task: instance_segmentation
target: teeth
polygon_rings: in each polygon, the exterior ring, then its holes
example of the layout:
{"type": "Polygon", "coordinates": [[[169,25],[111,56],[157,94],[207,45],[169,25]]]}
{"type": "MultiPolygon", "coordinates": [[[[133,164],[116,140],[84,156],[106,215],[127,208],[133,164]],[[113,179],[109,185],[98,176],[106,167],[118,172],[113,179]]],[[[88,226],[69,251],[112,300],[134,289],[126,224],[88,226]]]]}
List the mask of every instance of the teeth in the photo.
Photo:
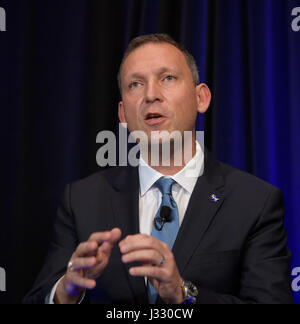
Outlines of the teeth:
{"type": "Polygon", "coordinates": [[[158,114],[149,114],[147,117],[147,119],[158,118],[160,118],[162,116],[158,114]]]}

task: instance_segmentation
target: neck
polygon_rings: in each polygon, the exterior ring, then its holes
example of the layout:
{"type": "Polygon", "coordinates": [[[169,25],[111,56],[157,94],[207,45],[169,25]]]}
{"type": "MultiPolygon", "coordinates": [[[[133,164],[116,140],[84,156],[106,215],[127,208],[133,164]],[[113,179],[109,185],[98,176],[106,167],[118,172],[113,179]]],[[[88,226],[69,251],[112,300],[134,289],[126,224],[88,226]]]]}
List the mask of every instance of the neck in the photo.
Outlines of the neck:
{"type": "Polygon", "coordinates": [[[158,172],[165,176],[169,176],[174,175],[181,171],[196,155],[196,143],[195,136],[192,136],[192,140],[183,142],[180,148],[172,143],[170,144],[169,153],[164,155],[163,144],[156,146],[151,146],[147,149],[148,154],[145,154],[141,149],[141,154],[144,160],[147,161],[149,166],[158,172]]]}

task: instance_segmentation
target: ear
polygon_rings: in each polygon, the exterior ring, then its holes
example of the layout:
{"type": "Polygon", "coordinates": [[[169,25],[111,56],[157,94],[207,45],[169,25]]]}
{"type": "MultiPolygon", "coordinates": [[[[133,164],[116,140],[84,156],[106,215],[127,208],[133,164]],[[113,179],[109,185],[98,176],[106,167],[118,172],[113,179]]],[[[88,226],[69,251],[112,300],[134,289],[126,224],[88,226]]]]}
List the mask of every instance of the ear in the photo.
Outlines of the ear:
{"type": "Polygon", "coordinates": [[[209,88],[206,84],[202,83],[196,87],[197,98],[198,104],[198,112],[202,114],[204,114],[207,110],[209,107],[211,100],[211,93],[209,88]]]}
{"type": "Polygon", "coordinates": [[[125,115],[124,106],[123,101],[120,101],[118,107],[118,116],[121,123],[127,123],[125,115]]]}

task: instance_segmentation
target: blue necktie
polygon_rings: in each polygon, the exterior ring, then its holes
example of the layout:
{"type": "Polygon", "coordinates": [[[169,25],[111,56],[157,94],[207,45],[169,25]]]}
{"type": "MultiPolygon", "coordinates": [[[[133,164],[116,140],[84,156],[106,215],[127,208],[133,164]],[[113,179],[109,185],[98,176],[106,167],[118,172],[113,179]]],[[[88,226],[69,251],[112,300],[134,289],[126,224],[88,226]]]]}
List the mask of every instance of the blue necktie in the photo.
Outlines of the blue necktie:
{"type": "MultiPolygon", "coordinates": [[[[158,187],[162,194],[162,202],[158,211],[155,217],[156,219],[160,219],[160,211],[163,206],[168,206],[171,210],[170,217],[171,215],[171,221],[166,222],[163,226],[162,230],[160,232],[154,225],[151,235],[156,238],[168,244],[170,250],[172,250],[179,228],[179,221],[178,210],[177,205],[172,195],[172,187],[175,182],[176,181],[170,178],[166,178],[162,177],[156,182],[156,186],[158,187]]],[[[158,292],[154,288],[148,280],[148,298],[150,304],[154,304],[156,300],[158,292]]]]}

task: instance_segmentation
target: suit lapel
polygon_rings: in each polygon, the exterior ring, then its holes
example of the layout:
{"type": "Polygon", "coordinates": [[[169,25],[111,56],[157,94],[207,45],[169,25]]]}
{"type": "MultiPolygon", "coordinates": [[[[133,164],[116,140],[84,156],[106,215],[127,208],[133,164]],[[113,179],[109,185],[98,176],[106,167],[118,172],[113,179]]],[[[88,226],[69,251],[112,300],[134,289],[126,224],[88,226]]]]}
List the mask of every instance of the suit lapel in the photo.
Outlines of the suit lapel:
{"type": "Polygon", "coordinates": [[[195,250],[198,246],[224,200],[224,181],[220,165],[206,150],[205,157],[204,174],[198,180],[190,200],[185,216],[174,245],[173,251],[177,264],[180,273],[183,274],[184,271],[195,250]],[[219,199],[218,201],[214,201],[211,197],[214,193],[219,199]]]}
{"type": "MultiPolygon", "coordinates": [[[[139,185],[138,168],[133,168],[130,167],[126,168],[122,168],[119,175],[115,175],[114,179],[110,179],[114,189],[111,199],[112,206],[114,213],[114,221],[117,227],[122,228],[122,239],[129,235],[134,235],[139,233],[139,185]]],[[[130,276],[129,269],[133,264],[123,264],[134,298],[136,303],[143,304],[148,303],[147,291],[146,288],[144,278],[134,277],[130,276]]],[[[121,251],[120,254],[121,259],[121,251]]]]}
{"type": "MultiPolygon", "coordinates": [[[[204,174],[198,180],[190,200],[183,222],[181,226],[174,245],[173,251],[177,264],[180,273],[183,274],[185,269],[193,255],[194,252],[200,243],[224,200],[224,181],[220,164],[212,157],[208,151],[205,151],[205,157],[204,174]],[[216,203],[210,199],[214,193],[219,199],[216,203]]],[[[121,168],[119,175],[114,173],[108,180],[114,188],[111,198],[112,207],[114,212],[114,221],[116,225],[122,229],[122,238],[139,233],[139,185],[138,168],[129,168],[121,168]]],[[[135,277],[129,276],[129,269],[132,265],[127,265],[123,264],[136,303],[141,304],[148,304],[147,291],[144,278],[135,277]]]]}

